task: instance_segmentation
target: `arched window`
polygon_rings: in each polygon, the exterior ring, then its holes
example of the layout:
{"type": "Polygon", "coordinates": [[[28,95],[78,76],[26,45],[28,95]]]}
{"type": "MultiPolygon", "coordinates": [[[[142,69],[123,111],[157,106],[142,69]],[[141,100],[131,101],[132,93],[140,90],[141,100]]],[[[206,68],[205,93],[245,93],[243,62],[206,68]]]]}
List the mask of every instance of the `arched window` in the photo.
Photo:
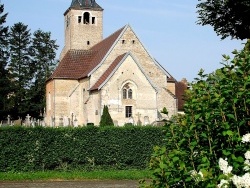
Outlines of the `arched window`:
{"type": "Polygon", "coordinates": [[[83,14],[83,23],[85,24],[89,24],[90,22],[90,13],[86,12],[83,14]]]}
{"type": "Polygon", "coordinates": [[[132,89],[129,89],[128,92],[128,98],[131,99],[132,99],[132,93],[133,95],[132,89]]]}
{"type": "Polygon", "coordinates": [[[133,90],[131,89],[129,84],[127,84],[129,83],[125,84],[122,91],[123,93],[123,99],[132,99],[133,97],[133,90]]]}
{"type": "Polygon", "coordinates": [[[123,99],[127,99],[127,89],[123,89],[123,99]]]}

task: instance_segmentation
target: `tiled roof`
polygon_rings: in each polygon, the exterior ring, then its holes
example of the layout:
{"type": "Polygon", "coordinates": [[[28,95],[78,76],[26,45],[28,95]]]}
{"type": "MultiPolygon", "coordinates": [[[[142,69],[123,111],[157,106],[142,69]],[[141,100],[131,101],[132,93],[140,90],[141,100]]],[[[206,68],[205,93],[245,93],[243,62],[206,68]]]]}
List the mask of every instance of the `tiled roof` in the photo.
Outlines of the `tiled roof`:
{"type": "Polygon", "coordinates": [[[97,4],[95,0],[72,0],[72,2],[70,8],[79,9],[87,9],[85,8],[94,9],[99,9],[97,10],[101,9],[102,11],[102,8],[97,4]]]}
{"type": "Polygon", "coordinates": [[[176,96],[178,100],[178,110],[181,110],[181,112],[184,108],[184,102],[185,104],[184,96],[185,92],[188,88],[188,85],[185,83],[181,81],[182,82],[176,82],[176,96]]]}
{"type": "Polygon", "coordinates": [[[106,55],[112,46],[120,35],[124,28],[125,27],[123,27],[99,43],[94,46],[89,50],[69,50],[60,62],[58,66],[54,72],[49,79],[61,78],[64,79],[75,79],[75,80],[87,77],[90,72],[97,66],[101,63],[103,59],[106,55]]]}
{"type": "Polygon", "coordinates": [[[88,50],[69,50],[61,61],[58,66],[54,72],[51,76],[50,79],[58,78],[65,79],[75,79],[75,80],[79,79],[79,77],[85,73],[85,75],[92,62],[97,52],[92,51],[88,50]]]}
{"type": "Polygon", "coordinates": [[[109,67],[99,79],[94,85],[94,86],[91,87],[90,90],[91,91],[99,89],[99,88],[106,80],[111,74],[113,71],[125,56],[127,54],[125,53],[117,57],[109,67]]]}

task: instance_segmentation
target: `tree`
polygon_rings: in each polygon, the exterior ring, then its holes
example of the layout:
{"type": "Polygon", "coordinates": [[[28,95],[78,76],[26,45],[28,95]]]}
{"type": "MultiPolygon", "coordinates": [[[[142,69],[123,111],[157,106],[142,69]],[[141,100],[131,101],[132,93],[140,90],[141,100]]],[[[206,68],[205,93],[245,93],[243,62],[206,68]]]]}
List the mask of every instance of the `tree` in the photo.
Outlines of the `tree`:
{"type": "Polygon", "coordinates": [[[58,45],[56,45],[56,41],[51,39],[51,33],[49,32],[43,32],[42,30],[38,30],[34,32],[32,42],[32,54],[33,58],[32,69],[33,77],[29,94],[30,96],[30,114],[34,117],[35,117],[39,116],[40,112],[45,108],[45,83],[47,79],[48,79],[55,67],[56,63],[55,59],[56,57],[56,50],[58,49],[58,45]]]}
{"type": "Polygon", "coordinates": [[[114,126],[113,120],[112,119],[109,113],[108,106],[104,105],[103,112],[102,116],[101,117],[100,125],[101,127],[108,126],[114,126]]]}
{"type": "Polygon", "coordinates": [[[198,24],[203,25],[211,25],[216,33],[221,36],[222,40],[228,37],[244,40],[242,39],[250,39],[250,0],[241,0],[240,1],[234,0],[198,0],[202,2],[197,5],[199,17],[198,15],[198,24]]]}
{"type": "Polygon", "coordinates": [[[31,34],[29,29],[28,31],[28,26],[20,22],[15,24],[10,29],[10,36],[9,40],[10,50],[10,62],[8,66],[9,70],[11,74],[12,89],[13,93],[12,92],[11,98],[13,106],[12,112],[14,117],[19,116],[24,117],[29,111],[28,107],[30,102],[29,103],[30,98],[27,92],[29,90],[32,77],[32,71],[31,67],[32,61],[30,43],[31,45],[31,34]]]}
{"type": "Polygon", "coordinates": [[[8,96],[10,92],[10,81],[8,77],[9,75],[9,73],[7,69],[8,60],[9,56],[8,47],[8,27],[3,25],[6,21],[7,13],[5,14],[3,14],[4,10],[4,5],[1,5],[0,3],[0,117],[3,118],[7,116],[8,110],[8,96]]]}

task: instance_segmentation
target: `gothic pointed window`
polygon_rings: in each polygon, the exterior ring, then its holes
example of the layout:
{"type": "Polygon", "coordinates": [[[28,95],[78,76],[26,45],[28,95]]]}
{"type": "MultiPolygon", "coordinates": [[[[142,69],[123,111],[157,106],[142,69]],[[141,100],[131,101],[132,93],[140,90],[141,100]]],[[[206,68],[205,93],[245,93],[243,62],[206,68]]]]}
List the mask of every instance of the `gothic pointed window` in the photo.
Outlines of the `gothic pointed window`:
{"type": "Polygon", "coordinates": [[[85,24],[89,24],[90,22],[90,13],[86,12],[83,14],[83,23],[85,24]]]}
{"type": "Polygon", "coordinates": [[[125,84],[122,91],[123,91],[123,99],[133,99],[133,90],[131,89],[129,84],[127,84],[129,83],[125,84]]]}
{"type": "Polygon", "coordinates": [[[132,89],[128,89],[128,98],[131,99],[132,99],[132,93],[133,95],[132,89]]]}
{"type": "Polygon", "coordinates": [[[127,89],[123,89],[123,99],[127,99],[127,89]]]}

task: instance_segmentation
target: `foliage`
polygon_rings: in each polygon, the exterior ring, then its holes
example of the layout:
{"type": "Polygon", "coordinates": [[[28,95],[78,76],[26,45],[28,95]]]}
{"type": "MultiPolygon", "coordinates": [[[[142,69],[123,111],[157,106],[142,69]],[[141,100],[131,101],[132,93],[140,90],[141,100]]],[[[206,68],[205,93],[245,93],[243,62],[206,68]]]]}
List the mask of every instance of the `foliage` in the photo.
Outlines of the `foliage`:
{"type": "Polygon", "coordinates": [[[113,120],[112,119],[109,113],[108,106],[106,105],[104,105],[103,112],[101,118],[100,125],[101,127],[108,126],[114,126],[113,120]]]}
{"type": "Polygon", "coordinates": [[[33,77],[28,95],[30,96],[30,102],[29,113],[34,117],[38,117],[40,113],[38,112],[43,112],[43,110],[45,106],[46,97],[45,90],[45,83],[46,81],[52,73],[55,67],[56,63],[54,60],[56,57],[56,51],[58,48],[57,44],[56,46],[56,41],[51,39],[51,33],[49,32],[43,32],[42,30],[38,30],[34,32],[32,40],[32,57],[33,55],[32,71],[33,77]]]}
{"type": "Polygon", "coordinates": [[[7,112],[9,107],[8,104],[8,95],[11,91],[9,87],[10,83],[9,77],[9,73],[6,69],[9,55],[8,50],[8,34],[9,34],[7,26],[3,26],[6,21],[7,14],[3,14],[4,10],[4,5],[1,5],[0,3],[0,87],[0,107],[1,105],[0,112],[0,117],[7,117],[7,112]]]}
{"type": "Polygon", "coordinates": [[[233,165],[232,174],[244,175],[239,167],[244,166],[244,160],[242,157],[248,148],[241,143],[241,136],[250,131],[250,114],[249,116],[250,98],[250,42],[249,40],[241,52],[236,51],[232,52],[235,56],[231,62],[229,56],[224,55],[223,67],[219,70],[213,73],[206,75],[202,69],[197,80],[191,84],[190,90],[186,93],[185,116],[177,121],[173,121],[167,124],[166,137],[166,142],[164,147],[156,147],[151,159],[150,166],[154,174],[150,185],[142,183],[141,187],[202,187],[216,187],[219,180],[223,178],[220,174],[218,163],[219,158],[227,158],[229,163],[233,165]]]}
{"type": "Polygon", "coordinates": [[[201,2],[197,5],[198,11],[198,24],[205,25],[211,25],[216,33],[223,39],[230,36],[233,38],[242,39],[250,39],[250,0],[242,0],[238,1],[234,0],[226,0],[228,1],[220,0],[198,0],[201,2]]]}
{"type": "Polygon", "coordinates": [[[10,29],[10,36],[9,40],[10,50],[10,62],[8,65],[8,70],[11,74],[11,84],[12,92],[11,97],[13,109],[14,113],[24,117],[29,111],[28,107],[29,101],[29,97],[27,91],[30,87],[30,82],[32,78],[32,74],[31,69],[32,59],[30,54],[31,50],[31,45],[30,47],[31,39],[31,35],[30,31],[27,26],[20,22],[15,24],[10,29]]]}
{"type": "MultiPolygon", "coordinates": [[[[244,175],[240,176],[233,174],[232,173],[233,167],[228,165],[227,159],[225,160],[221,158],[219,160],[219,166],[221,171],[223,171],[223,175],[225,179],[221,179],[220,184],[218,184],[218,186],[219,188],[226,187],[233,183],[237,188],[246,187],[246,188],[250,187],[250,151],[248,148],[248,150],[244,155],[245,159],[244,163],[244,167],[242,170],[246,172],[244,175]]],[[[249,143],[250,141],[250,135],[249,133],[245,135],[243,135],[242,139],[242,143],[249,143]]]]}
{"type": "Polygon", "coordinates": [[[111,169],[145,169],[148,163],[154,145],[163,145],[162,141],[164,137],[163,132],[164,128],[160,127],[93,127],[74,128],[46,128],[38,127],[34,128],[14,127],[0,128],[0,146],[1,150],[0,155],[0,171],[4,172],[15,171],[24,171],[69,170],[86,170],[111,169]]]}

